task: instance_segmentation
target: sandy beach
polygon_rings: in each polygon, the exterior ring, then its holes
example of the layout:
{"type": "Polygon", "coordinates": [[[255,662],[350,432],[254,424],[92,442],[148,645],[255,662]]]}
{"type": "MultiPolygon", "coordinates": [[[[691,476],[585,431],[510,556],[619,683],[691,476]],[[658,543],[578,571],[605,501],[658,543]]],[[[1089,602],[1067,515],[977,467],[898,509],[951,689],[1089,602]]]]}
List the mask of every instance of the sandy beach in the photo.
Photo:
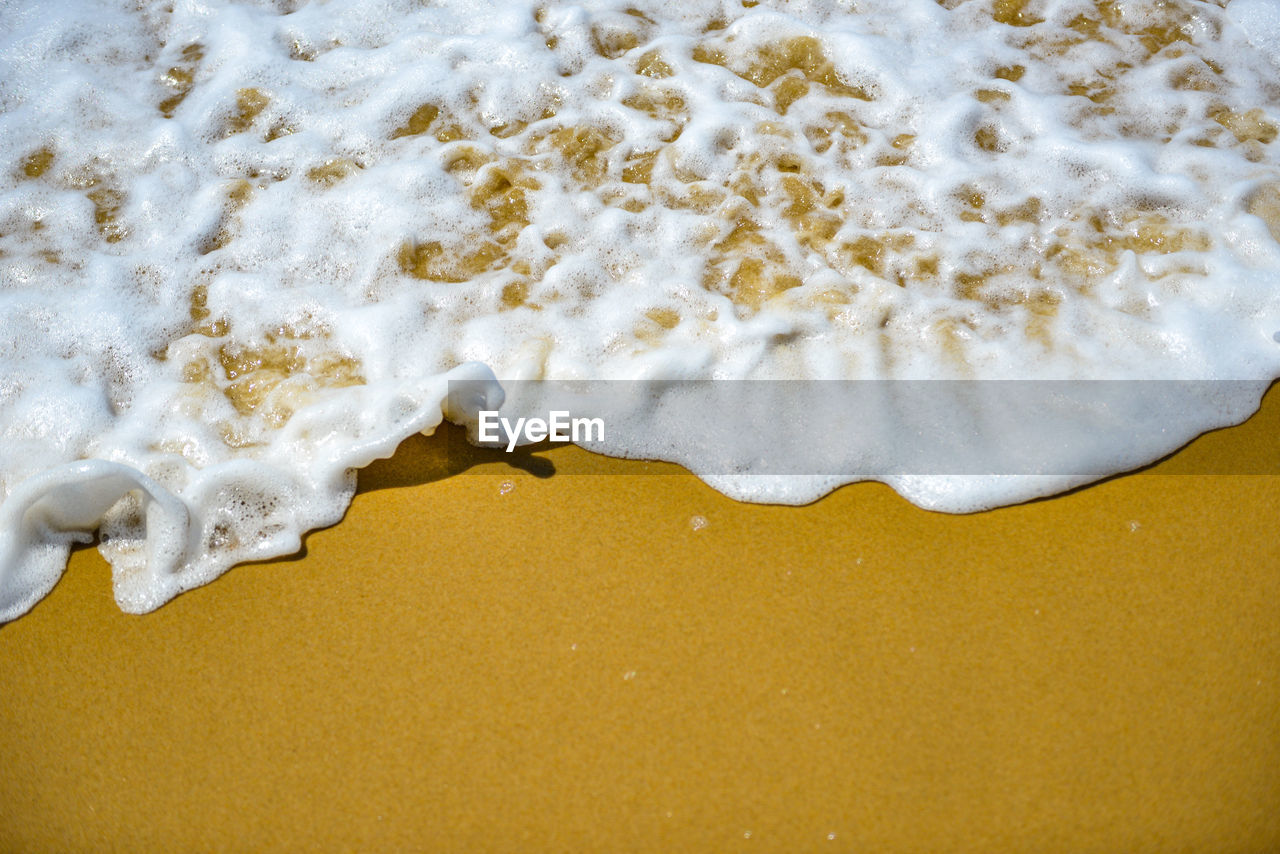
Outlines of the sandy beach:
{"type": "Polygon", "coordinates": [[[569,447],[540,455],[562,470],[610,473],[537,477],[492,461],[449,475],[440,440],[414,440],[361,475],[362,488],[343,524],[308,536],[304,558],[240,567],[145,617],[122,614],[110,598],[109,569],[94,550],[78,550],[57,589],[28,615],[0,629],[0,671],[8,701],[0,705],[0,849],[32,851],[241,850],[628,851],[1266,851],[1280,846],[1280,625],[1273,614],[1280,595],[1280,479],[1254,475],[1193,475],[1185,472],[1266,470],[1280,426],[1280,396],[1274,391],[1247,425],[1209,435],[1152,469],[1044,501],[963,517],[920,511],[880,484],[854,484],[804,509],[736,504],[673,468],[599,459],[569,447]]]}

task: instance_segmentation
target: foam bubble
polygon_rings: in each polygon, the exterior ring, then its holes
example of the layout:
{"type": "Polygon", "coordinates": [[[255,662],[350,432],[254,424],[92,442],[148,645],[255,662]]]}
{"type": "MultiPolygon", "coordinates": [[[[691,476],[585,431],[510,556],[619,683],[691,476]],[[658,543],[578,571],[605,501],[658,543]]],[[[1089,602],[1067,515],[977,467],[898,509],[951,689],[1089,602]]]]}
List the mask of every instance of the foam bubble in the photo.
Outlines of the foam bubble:
{"type": "Polygon", "coordinates": [[[1280,66],[1280,7],[1271,0],[1233,0],[1228,9],[1228,16],[1244,30],[1250,43],[1268,56],[1275,65],[1280,66]]]}

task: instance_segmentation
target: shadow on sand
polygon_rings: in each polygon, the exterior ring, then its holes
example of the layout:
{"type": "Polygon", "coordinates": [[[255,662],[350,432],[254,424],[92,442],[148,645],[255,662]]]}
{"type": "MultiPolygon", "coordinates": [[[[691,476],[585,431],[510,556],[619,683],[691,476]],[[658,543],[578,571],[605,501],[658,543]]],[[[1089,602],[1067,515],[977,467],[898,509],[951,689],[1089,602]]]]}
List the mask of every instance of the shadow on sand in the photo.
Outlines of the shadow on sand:
{"type": "Polygon", "coordinates": [[[358,472],[358,493],[394,488],[420,485],[445,479],[485,464],[495,464],[503,469],[514,469],[539,478],[549,478],[557,472],[555,463],[547,457],[538,455],[554,446],[546,442],[517,448],[509,453],[503,449],[474,446],[467,440],[465,429],[445,420],[430,437],[415,433],[400,444],[392,457],[375,461],[358,472]]]}

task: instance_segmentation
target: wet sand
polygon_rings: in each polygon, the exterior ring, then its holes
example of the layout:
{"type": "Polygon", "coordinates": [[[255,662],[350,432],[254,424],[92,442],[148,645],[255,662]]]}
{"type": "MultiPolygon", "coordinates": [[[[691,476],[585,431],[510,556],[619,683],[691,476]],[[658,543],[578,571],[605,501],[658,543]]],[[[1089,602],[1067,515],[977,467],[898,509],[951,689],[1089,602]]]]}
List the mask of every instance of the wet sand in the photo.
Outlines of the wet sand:
{"type": "Polygon", "coordinates": [[[445,437],[413,441],[362,475],[362,489],[343,524],[308,537],[305,557],[238,568],[143,618],[121,614],[109,596],[109,569],[94,551],[79,550],[61,584],[30,614],[0,629],[0,850],[43,850],[820,851],[1280,851],[1280,477],[1182,473],[1274,469],[1280,433],[1280,392],[1273,388],[1261,413],[1244,426],[1211,434],[1145,474],[1122,477],[1057,498],[965,517],[919,511],[879,484],[852,485],[805,509],[736,504],[672,467],[603,460],[569,447],[527,460],[541,478],[484,457],[444,458],[445,437]]]}

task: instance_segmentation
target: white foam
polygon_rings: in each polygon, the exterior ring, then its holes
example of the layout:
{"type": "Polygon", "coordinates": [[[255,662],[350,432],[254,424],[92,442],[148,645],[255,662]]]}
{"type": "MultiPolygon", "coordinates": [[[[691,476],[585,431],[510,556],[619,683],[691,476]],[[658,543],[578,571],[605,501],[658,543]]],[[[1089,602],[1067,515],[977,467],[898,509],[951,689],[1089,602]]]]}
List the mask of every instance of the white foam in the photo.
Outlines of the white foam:
{"type": "MultiPolygon", "coordinates": [[[[478,402],[446,401],[449,378],[478,378],[482,397],[498,400],[491,379],[1138,379],[1269,380],[1280,373],[1280,170],[1277,166],[1276,5],[1260,0],[1150,4],[1072,0],[825,3],[514,2],[178,3],[9,3],[0,8],[0,509],[0,620],[21,614],[55,581],[70,543],[100,526],[122,608],[144,611],[242,561],[293,552],[305,530],[338,521],[352,495],[354,470],[449,417],[465,421],[478,402]]],[[[610,453],[667,455],[739,499],[801,503],[857,477],[724,473],[689,425],[646,435],[647,412],[616,414],[633,439],[610,453]]],[[[920,505],[964,512],[1075,486],[1079,477],[883,476],[920,505]]],[[[1101,437],[1092,455],[1119,471],[1155,457],[1206,427],[1239,420],[1261,393],[1254,384],[1230,402],[1189,408],[1158,443],[1101,437]]],[[[537,400],[514,396],[503,413],[517,417],[537,400]]],[[[869,439],[913,426],[884,422],[869,439]]]]}
{"type": "Polygon", "coordinates": [[[1228,16],[1244,30],[1250,43],[1261,51],[1268,55],[1272,62],[1280,67],[1280,4],[1272,0],[1234,0],[1228,7],[1228,16]]]}

